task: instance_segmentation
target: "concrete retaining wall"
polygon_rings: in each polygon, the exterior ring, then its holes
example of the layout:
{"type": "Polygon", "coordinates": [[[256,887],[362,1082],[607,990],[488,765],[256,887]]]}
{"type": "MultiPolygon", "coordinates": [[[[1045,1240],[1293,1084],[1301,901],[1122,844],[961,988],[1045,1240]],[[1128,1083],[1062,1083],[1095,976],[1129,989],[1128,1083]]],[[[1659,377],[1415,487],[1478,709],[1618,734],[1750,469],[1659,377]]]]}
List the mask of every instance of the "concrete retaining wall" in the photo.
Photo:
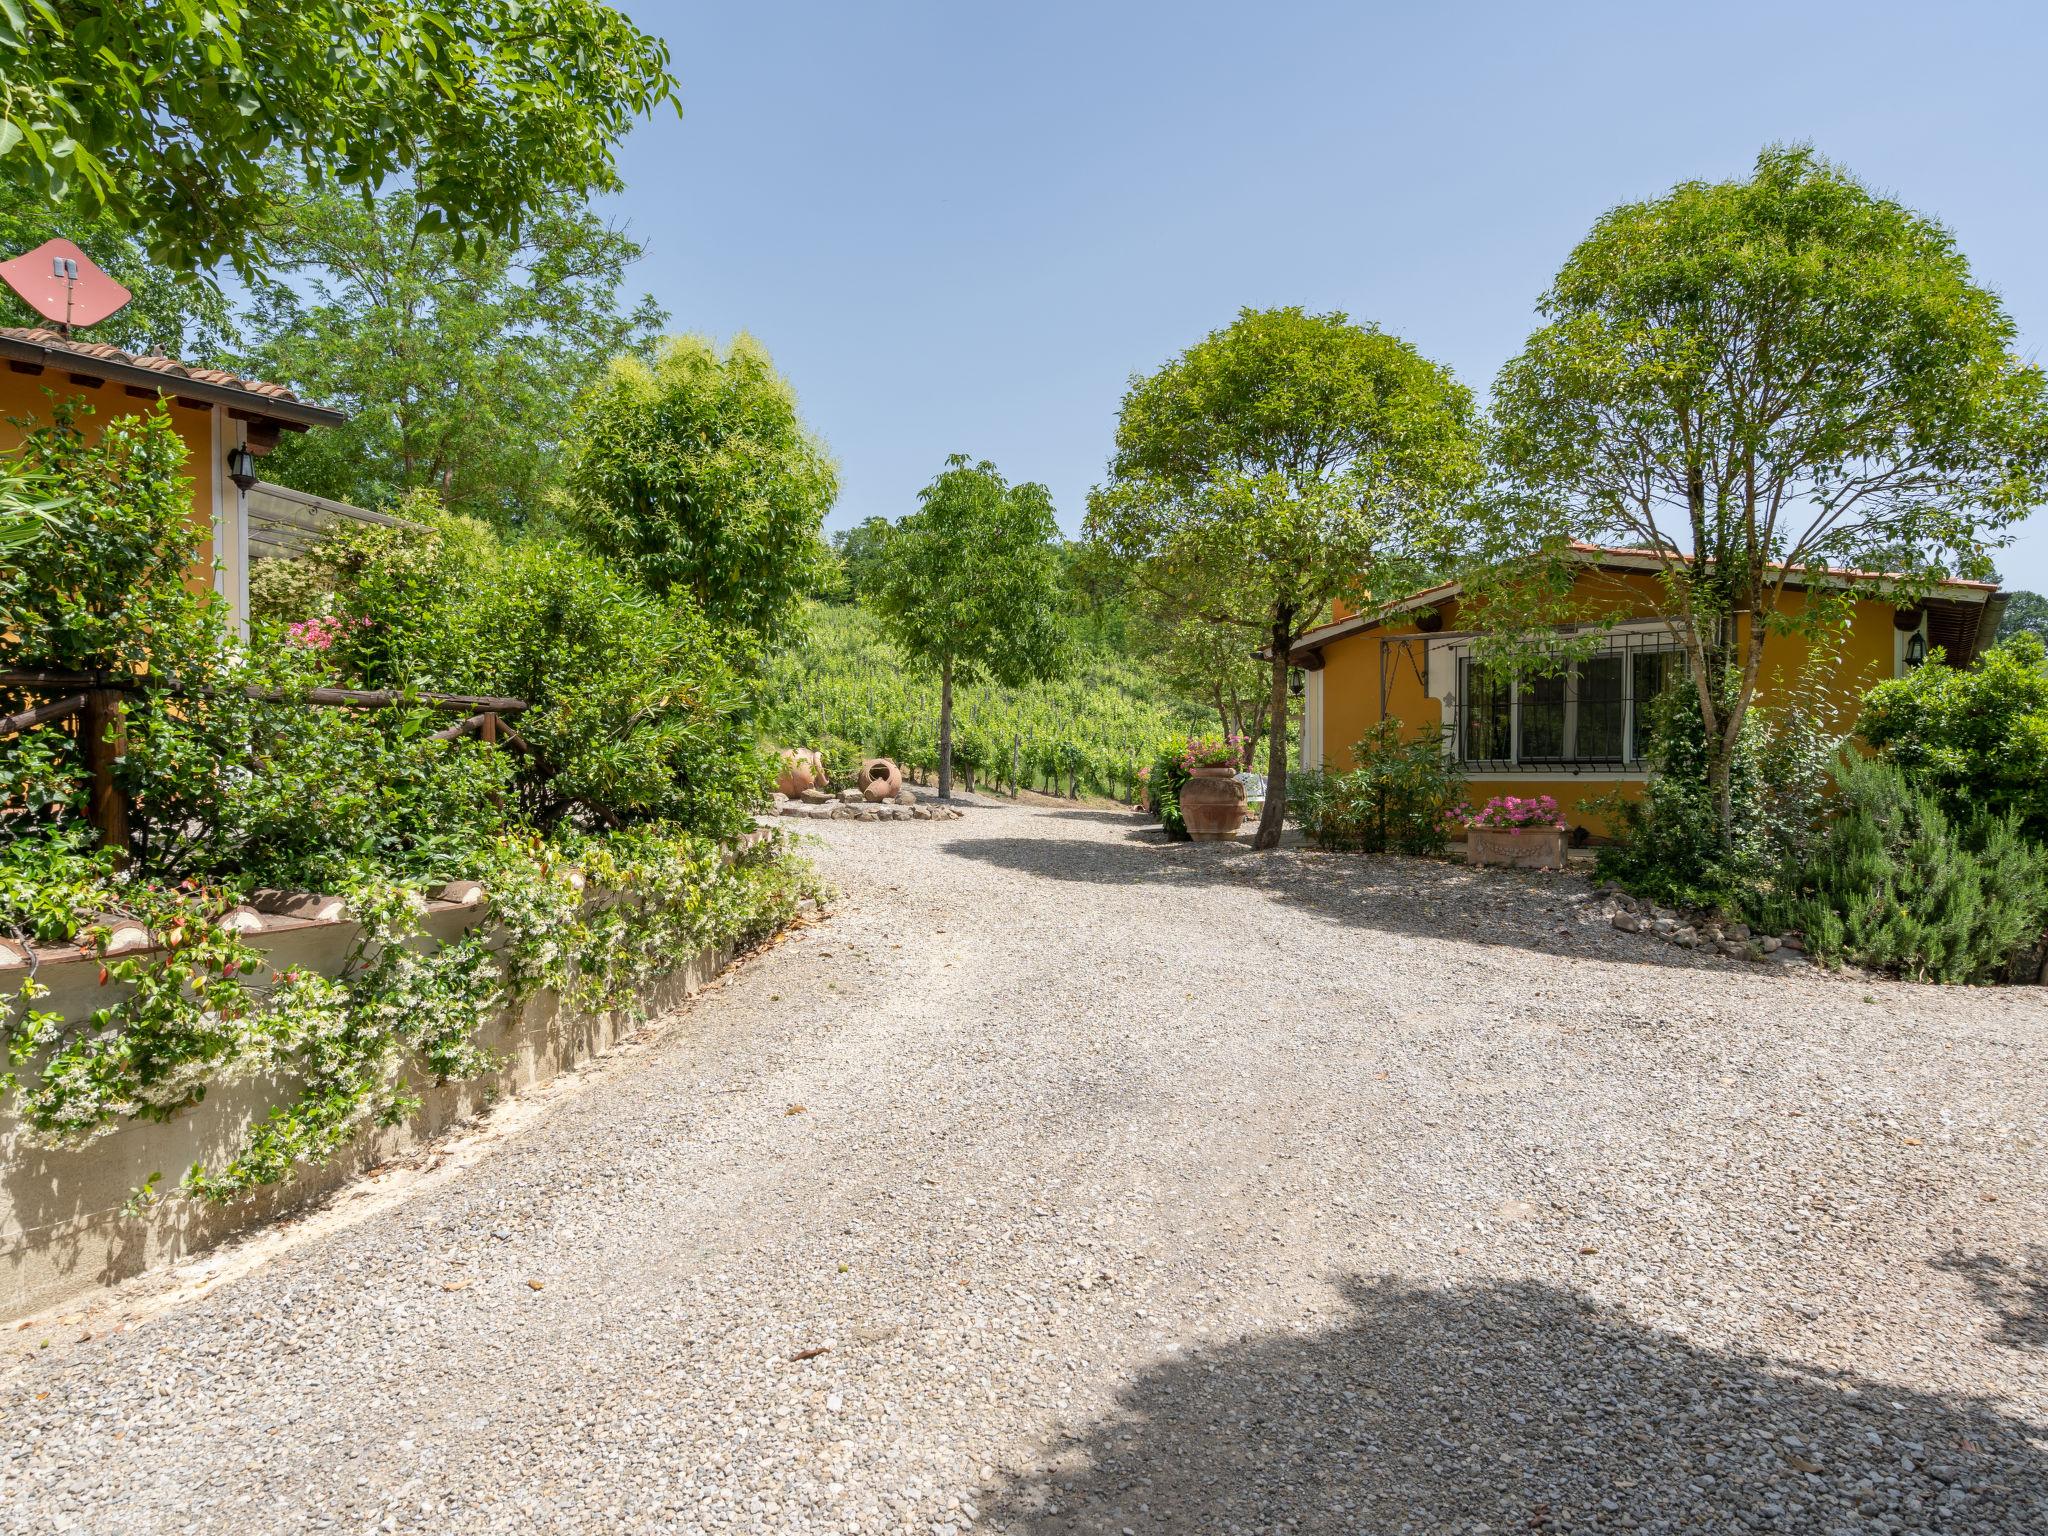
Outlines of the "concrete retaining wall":
{"type": "MultiPolygon", "coordinates": [[[[322,1165],[218,1208],[178,1195],[175,1187],[193,1161],[215,1163],[233,1155],[249,1125],[291,1095],[289,1085],[270,1078],[251,1078],[212,1089],[202,1103],[168,1123],[130,1122],[78,1149],[33,1145],[12,1109],[0,1110],[0,1318],[9,1320],[59,1304],[85,1291],[176,1262],[323,1193],[500,1098],[542,1083],[609,1047],[634,1026],[627,1014],[593,1016],[562,1010],[550,992],[504,1012],[484,1041],[506,1059],[501,1071],[424,1093],[421,1109],[403,1126],[368,1130],[322,1165]],[[163,1200],[140,1216],[124,1212],[132,1192],[158,1170],[163,1200]]],[[[299,922],[249,937],[276,969],[294,966],[337,972],[357,934],[347,921],[299,922]]],[[[38,1005],[78,1019],[105,1002],[95,957],[39,955],[38,978],[52,990],[38,1005]]],[[[724,966],[730,955],[706,950],[650,988],[641,1000],[647,1014],[673,1007],[724,966]]],[[[489,918],[481,906],[436,902],[424,925],[431,938],[444,941],[489,918]]],[[[22,972],[0,968],[0,983],[10,991],[22,972]]]]}

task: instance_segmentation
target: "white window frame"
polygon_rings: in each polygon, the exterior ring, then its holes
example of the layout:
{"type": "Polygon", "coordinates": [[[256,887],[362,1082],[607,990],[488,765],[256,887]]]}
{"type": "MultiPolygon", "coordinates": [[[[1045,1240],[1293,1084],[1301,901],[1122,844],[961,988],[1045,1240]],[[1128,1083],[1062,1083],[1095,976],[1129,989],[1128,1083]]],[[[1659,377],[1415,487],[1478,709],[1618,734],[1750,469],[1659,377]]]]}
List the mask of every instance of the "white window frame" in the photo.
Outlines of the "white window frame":
{"type": "Polygon", "coordinates": [[[1635,656],[1649,654],[1685,654],[1680,646],[1655,645],[1593,653],[1621,658],[1623,701],[1622,755],[1613,758],[1581,759],[1575,755],[1580,697],[1578,661],[1569,664],[1564,673],[1563,750],[1555,760],[1523,763],[1521,745],[1521,679],[1508,679],[1510,755],[1507,759],[1467,758],[1464,739],[1471,723],[1470,670],[1478,661],[1470,655],[1458,656],[1455,671],[1458,728],[1447,745],[1454,761],[1467,770],[1528,773],[1563,772],[1582,776],[1589,772],[1640,775],[1645,769],[1645,759],[1631,755],[1636,739],[1635,656]]]}

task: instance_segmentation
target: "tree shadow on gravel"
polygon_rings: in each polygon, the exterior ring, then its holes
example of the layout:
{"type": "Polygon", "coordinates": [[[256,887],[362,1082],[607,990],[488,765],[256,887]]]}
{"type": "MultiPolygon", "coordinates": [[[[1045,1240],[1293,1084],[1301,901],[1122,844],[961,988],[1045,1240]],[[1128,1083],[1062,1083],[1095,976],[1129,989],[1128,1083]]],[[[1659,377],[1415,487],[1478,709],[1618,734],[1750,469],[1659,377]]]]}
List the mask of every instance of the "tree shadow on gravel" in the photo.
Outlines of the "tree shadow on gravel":
{"type": "MultiPolygon", "coordinates": [[[[1682,949],[1650,937],[1618,933],[1601,917],[1587,922],[1578,913],[1591,894],[1579,875],[1471,867],[1446,860],[1330,853],[1298,848],[1261,853],[1240,844],[1164,843],[1156,829],[1139,828],[1115,841],[979,834],[965,821],[944,848],[951,855],[1049,879],[1112,885],[1150,884],[1169,890],[1225,888],[1254,891],[1321,921],[1400,935],[1520,948],[1548,955],[1732,972],[1765,972],[1769,967],[1682,949]]],[[[1059,812],[1062,818],[1096,813],[1059,812]]]]}
{"type": "Polygon", "coordinates": [[[1932,1262],[1932,1268],[1962,1277],[1974,1291],[1978,1301],[1997,1324],[1990,1337],[2001,1346],[2017,1350],[2048,1350],[2048,1246],[2032,1246],[2024,1260],[2009,1260],[1994,1254],[1951,1252],[1932,1262]]]}
{"type": "Polygon", "coordinates": [[[979,1528],[1025,1536],[1223,1536],[1227,1533],[1556,1533],[1597,1531],[1851,1533],[1917,1530],[2030,1533],[2048,1530],[2048,1457],[2028,1437],[2041,1431],[1979,1400],[1914,1392],[1758,1356],[1701,1349],[1544,1283],[1506,1282],[1440,1290],[1357,1278],[1344,1285],[1351,1316],[1325,1332],[1271,1334],[1174,1358],[1134,1379],[1111,1414],[1066,1442],[1047,1469],[997,1490],[979,1528]]]}

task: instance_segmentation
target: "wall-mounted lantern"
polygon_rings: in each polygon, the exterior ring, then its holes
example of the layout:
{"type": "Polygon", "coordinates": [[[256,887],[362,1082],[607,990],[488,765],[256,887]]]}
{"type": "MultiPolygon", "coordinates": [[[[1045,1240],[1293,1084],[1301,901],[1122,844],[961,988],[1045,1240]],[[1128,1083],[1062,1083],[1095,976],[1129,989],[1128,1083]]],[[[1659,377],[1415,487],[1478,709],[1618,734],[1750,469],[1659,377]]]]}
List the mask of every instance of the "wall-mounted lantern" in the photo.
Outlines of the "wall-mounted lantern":
{"type": "Polygon", "coordinates": [[[256,455],[247,446],[237,446],[227,454],[227,471],[230,479],[243,491],[247,491],[259,481],[256,455]]]}
{"type": "Polygon", "coordinates": [[[1924,634],[1916,632],[1910,636],[1906,642],[1904,652],[1904,665],[1909,670],[1916,669],[1926,662],[1928,647],[1924,634]]]}

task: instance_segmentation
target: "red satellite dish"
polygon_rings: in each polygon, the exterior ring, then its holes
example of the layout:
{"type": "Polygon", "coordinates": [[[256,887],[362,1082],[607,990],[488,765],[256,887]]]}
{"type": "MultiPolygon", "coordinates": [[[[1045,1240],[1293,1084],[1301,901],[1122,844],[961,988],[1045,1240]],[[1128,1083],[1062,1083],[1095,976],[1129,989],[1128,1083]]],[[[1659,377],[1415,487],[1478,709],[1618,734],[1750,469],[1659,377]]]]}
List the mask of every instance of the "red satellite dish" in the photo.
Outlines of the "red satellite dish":
{"type": "Polygon", "coordinates": [[[113,315],[131,300],[131,292],[99,268],[72,242],[57,237],[27,253],[0,264],[0,278],[36,311],[68,332],[75,327],[89,327],[113,315]]]}

